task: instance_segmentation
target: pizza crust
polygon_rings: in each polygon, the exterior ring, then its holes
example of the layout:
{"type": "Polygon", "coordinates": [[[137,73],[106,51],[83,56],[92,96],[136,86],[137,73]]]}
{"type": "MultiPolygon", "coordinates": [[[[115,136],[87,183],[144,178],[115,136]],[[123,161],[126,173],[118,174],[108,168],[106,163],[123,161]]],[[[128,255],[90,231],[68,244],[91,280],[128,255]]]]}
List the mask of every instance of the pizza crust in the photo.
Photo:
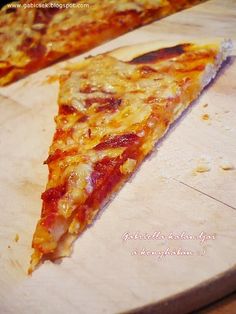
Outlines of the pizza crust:
{"type": "Polygon", "coordinates": [[[192,43],[195,45],[209,45],[210,42],[213,46],[218,46],[219,51],[224,59],[231,54],[232,50],[232,42],[230,39],[218,38],[212,39],[189,40],[181,41],[154,41],[145,43],[141,43],[133,45],[128,46],[124,46],[105,53],[122,61],[130,61],[133,59],[146,53],[164,48],[172,47],[178,45],[185,43],[192,43]]]}
{"type": "Polygon", "coordinates": [[[142,43],[130,46],[125,46],[111,51],[106,54],[115,58],[119,60],[128,62],[144,54],[157,50],[165,48],[172,47],[183,44],[188,43],[193,44],[197,46],[204,46],[208,47],[212,45],[218,49],[218,54],[215,63],[207,66],[204,71],[202,75],[202,79],[201,88],[202,89],[208,85],[214,78],[222,63],[227,57],[231,55],[233,46],[231,39],[217,38],[214,39],[187,40],[183,42],[169,41],[155,41],[146,43],[142,43]]]}

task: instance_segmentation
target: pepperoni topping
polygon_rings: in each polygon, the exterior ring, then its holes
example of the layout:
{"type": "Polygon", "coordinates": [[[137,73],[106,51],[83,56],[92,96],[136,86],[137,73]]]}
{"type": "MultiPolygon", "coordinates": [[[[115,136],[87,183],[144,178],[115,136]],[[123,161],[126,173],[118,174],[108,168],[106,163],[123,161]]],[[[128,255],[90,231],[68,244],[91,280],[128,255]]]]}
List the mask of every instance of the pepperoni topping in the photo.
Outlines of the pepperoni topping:
{"type": "Polygon", "coordinates": [[[86,115],[84,115],[78,119],[77,122],[78,122],[82,123],[87,121],[88,120],[88,116],[86,115]]]}
{"type": "Polygon", "coordinates": [[[25,52],[26,52],[30,49],[34,42],[34,39],[31,37],[26,37],[18,47],[21,50],[25,52]]]}
{"type": "Polygon", "coordinates": [[[6,15],[7,14],[12,13],[14,13],[18,10],[15,8],[10,8],[12,7],[8,8],[5,10],[6,15]]]}
{"type": "Polygon", "coordinates": [[[147,76],[152,73],[156,73],[157,71],[153,68],[149,66],[145,65],[139,68],[139,70],[141,75],[145,77],[146,76],[147,76]]]}
{"type": "Polygon", "coordinates": [[[137,64],[154,63],[158,61],[160,61],[172,58],[179,56],[185,52],[186,47],[187,47],[191,44],[181,44],[176,46],[160,49],[155,51],[149,52],[143,55],[137,57],[130,61],[128,62],[132,64],[137,64]]]}
{"type": "Polygon", "coordinates": [[[56,149],[54,153],[50,155],[49,156],[45,162],[44,163],[44,164],[48,164],[52,162],[56,161],[60,159],[62,159],[68,156],[73,156],[77,154],[77,150],[76,149],[72,149],[67,151],[63,151],[59,149],[56,149]]]}
{"type": "Polygon", "coordinates": [[[101,102],[102,98],[96,97],[91,97],[93,98],[89,98],[85,99],[85,103],[86,107],[90,107],[92,104],[101,102]]]}
{"type": "Polygon", "coordinates": [[[103,159],[99,161],[94,165],[94,169],[91,176],[91,181],[94,188],[99,187],[103,182],[106,177],[109,176],[114,167],[116,163],[116,158],[114,158],[104,157],[103,159]]]}
{"type": "Polygon", "coordinates": [[[33,59],[37,59],[42,57],[42,56],[46,54],[46,47],[40,44],[37,45],[31,48],[26,50],[27,55],[33,59]]]}
{"type": "Polygon", "coordinates": [[[45,8],[43,9],[37,9],[36,12],[34,23],[49,23],[50,21],[57,12],[58,12],[59,8],[45,8]]]}
{"type": "Polygon", "coordinates": [[[54,141],[56,141],[60,139],[61,140],[66,140],[67,138],[72,136],[73,130],[72,128],[71,128],[67,130],[57,129],[56,132],[54,136],[54,141]]]}
{"type": "Polygon", "coordinates": [[[105,100],[104,105],[100,106],[97,108],[96,109],[97,112],[106,111],[116,111],[120,105],[122,101],[121,99],[117,99],[113,97],[109,97],[111,98],[105,98],[106,102],[105,100]]]}
{"type": "Polygon", "coordinates": [[[38,44],[34,44],[34,39],[31,37],[26,37],[23,41],[18,47],[19,49],[23,51],[32,59],[37,59],[41,57],[46,54],[46,47],[39,43],[38,44]]]}
{"type": "Polygon", "coordinates": [[[70,105],[61,105],[59,108],[59,114],[67,115],[68,114],[72,114],[78,112],[78,110],[74,107],[70,105]]]}
{"type": "Polygon", "coordinates": [[[57,213],[53,212],[51,213],[50,213],[41,220],[41,225],[45,227],[47,229],[49,229],[55,222],[56,218],[56,214],[57,213]]]}
{"type": "Polygon", "coordinates": [[[0,77],[4,76],[10,72],[13,68],[13,66],[9,65],[10,66],[0,67],[0,77]]]}
{"type": "Polygon", "coordinates": [[[50,188],[44,192],[43,192],[41,197],[44,202],[49,202],[56,201],[63,196],[66,192],[66,185],[64,184],[62,185],[60,185],[54,188],[50,188]]]}
{"type": "Polygon", "coordinates": [[[133,144],[137,144],[139,142],[139,138],[136,134],[132,133],[128,133],[130,134],[125,134],[119,135],[109,138],[106,140],[100,143],[93,148],[96,150],[101,150],[109,148],[124,147],[125,147],[129,146],[133,144]]]}
{"type": "Polygon", "coordinates": [[[87,210],[88,212],[88,207],[86,205],[82,205],[80,206],[76,209],[76,213],[75,217],[79,222],[83,224],[85,222],[86,218],[87,210]]]}
{"type": "Polygon", "coordinates": [[[53,224],[53,219],[55,216],[58,210],[58,202],[61,197],[66,193],[66,184],[66,183],[53,188],[50,188],[43,193],[41,197],[43,201],[42,216],[46,218],[47,223],[48,227],[52,222],[53,224]]]}
{"type": "Polygon", "coordinates": [[[27,47],[31,45],[32,43],[33,45],[34,39],[31,37],[28,37],[24,38],[24,39],[21,45],[23,46],[21,47],[27,47]]]}
{"type": "Polygon", "coordinates": [[[121,99],[118,99],[114,97],[103,98],[101,97],[93,97],[91,98],[87,98],[85,101],[85,103],[86,107],[90,107],[91,105],[95,103],[100,105],[102,105],[97,108],[96,109],[97,112],[108,110],[110,110],[114,111],[118,108],[122,101],[121,99]]]}
{"type": "Polygon", "coordinates": [[[187,65],[185,68],[181,69],[176,69],[177,72],[183,73],[188,72],[192,72],[197,71],[195,72],[202,71],[205,69],[205,65],[204,64],[200,64],[192,68],[188,68],[187,65]]]}
{"type": "Polygon", "coordinates": [[[93,192],[90,196],[85,203],[89,208],[93,208],[93,206],[100,205],[101,203],[106,197],[120,181],[123,176],[120,171],[119,168],[122,162],[122,159],[105,157],[94,165],[94,169],[91,175],[91,180],[93,187],[93,192]]]}
{"type": "Polygon", "coordinates": [[[126,176],[120,172],[120,166],[129,158],[135,159],[137,162],[141,155],[141,154],[137,147],[130,146],[129,148],[125,150],[123,154],[119,157],[111,158],[107,156],[100,160],[96,162],[93,168],[93,171],[90,178],[91,179],[91,183],[93,187],[93,192],[89,196],[85,203],[91,209],[101,205],[101,204],[106,198],[122,180],[126,176]]]}
{"type": "Polygon", "coordinates": [[[82,122],[80,123],[87,121],[88,120],[88,116],[84,115],[82,117],[77,120],[77,122],[82,122]]]}
{"type": "Polygon", "coordinates": [[[158,97],[154,96],[149,96],[146,100],[147,103],[152,103],[150,104],[154,103],[158,103],[160,101],[158,97]]]}

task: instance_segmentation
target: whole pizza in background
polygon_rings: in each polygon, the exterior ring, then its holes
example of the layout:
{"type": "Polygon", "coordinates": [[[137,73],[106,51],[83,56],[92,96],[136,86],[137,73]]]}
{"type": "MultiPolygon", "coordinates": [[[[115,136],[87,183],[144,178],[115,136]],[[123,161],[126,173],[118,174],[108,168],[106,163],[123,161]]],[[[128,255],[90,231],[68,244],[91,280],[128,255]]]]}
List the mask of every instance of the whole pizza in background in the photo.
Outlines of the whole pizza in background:
{"type": "Polygon", "coordinates": [[[138,27],[156,20],[180,10],[186,8],[203,1],[199,0],[131,0],[102,0],[98,1],[94,0],[80,1],[55,1],[21,0],[4,6],[0,12],[0,85],[6,85],[26,75],[36,71],[54,62],[86,51],[108,40],[116,37],[138,27]]]}

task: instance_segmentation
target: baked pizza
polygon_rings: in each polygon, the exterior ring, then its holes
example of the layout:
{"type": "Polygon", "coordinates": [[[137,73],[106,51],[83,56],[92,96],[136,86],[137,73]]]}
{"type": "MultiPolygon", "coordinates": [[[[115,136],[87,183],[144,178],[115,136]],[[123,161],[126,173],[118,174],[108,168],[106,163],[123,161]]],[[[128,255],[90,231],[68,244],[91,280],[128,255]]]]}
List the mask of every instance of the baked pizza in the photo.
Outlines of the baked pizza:
{"type": "Polygon", "coordinates": [[[194,5],[199,4],[199,3],[207,1],[208,0],[168,0],[172,8],[172,11],[177,12],[177,11],[189,8],[194,5]]]}
{"type": "Polygon", "coordinates": [[[169,127],[181,114],[215,76],[222,63],[229,54],[231,43],[226,41],[205,42],[198,43],[188,42],[184,43],[162,44],[155,42],[122,48],[106,53],[88,58],[82,62],[73,64],[66,74],[60,76],[60,88],[58,101],[59,111],[55,119],[56,123],[56,129],[46,162],[49,170],[48,182],[45,191],[42,195],[43,202],[41,216],[35,231],[32,244],[34,251],[32,256],[30,272],[34,269],[39,262],[45,259],[53,260],[60,257],[70,255],[73,241],[93,222],[98,212],[111,197],[115,193],[119,190],[144,159],[153,149],[158,140],[165,134],[169,127]]]}
{"type": "Polygon", "coordinates": [[[64,0],[60,1],[42,0],[23,0],[4,6],[0,12],[0,87],[64,58],[73,56],[86,51],[98,45],[107,40],[118,36],[139,26],[146,24],[183,8],[187,4],[196,3],[196,0],[180,0],[176,1],[160,0],[87,0],[86,2],[79,0],[69,2],[64,0]]]}

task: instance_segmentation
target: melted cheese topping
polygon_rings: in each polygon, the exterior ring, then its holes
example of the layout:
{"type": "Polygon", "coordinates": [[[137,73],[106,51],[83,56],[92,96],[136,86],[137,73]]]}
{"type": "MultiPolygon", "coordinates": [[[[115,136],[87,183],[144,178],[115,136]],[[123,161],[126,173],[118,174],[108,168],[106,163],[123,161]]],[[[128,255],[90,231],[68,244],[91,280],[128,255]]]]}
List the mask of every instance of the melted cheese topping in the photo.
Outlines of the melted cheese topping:
{"type": "Polygon", "coordinates": [[[70,217],[70,216],[74,209],[85,201],[87,193],[91,193],[93,188],[90,181],[90,176],[92,168],[89,163],[85,164],[81,163],[76,166],[72,165],[67,167],[63,174],[68,180],[68,185],[66,194],[59,200],[58,206],[59,214],[66,218],[70,217]]]}
{"type": "MultiPolygon", "coordinates": [[[[181,110],[185,104],[186,100],[190,101],[198,92],[204,66],[199,71],[199,67],[203,62],[214,63],[215,50],[210,48],[210,54],[206,57],[206,47],[201,47],[196,50],[194,46],[188,48],[183,55],[148,65],[139,65],[122,62],[107,55],[103,55],[91,58],[80,64],[76,64],[70,73],[62,79],[59,97],[59,106],[68,106],[74,109],[75,113],[60,115],[56,118],[58,129],[71,132],[69,138],[71,144],[68,148],[68,138],[55,140],[51,147],[50,154],[54,153],[56,149],[64,151],[72,147],[78,147],[78,153],[88,158],[94,163],[106,156],[116,156],[124,152],[124,148],[111,148],[98,152],[92,149],[106,138],[129,133],[135,133],[141,138],[147,134],[154,133],[158,136],[181,110]],[[87,117],[84,121],[78,122],[78,116],[87,117]],[[184,70],[184,63],[188,61],[188,68],[184,70]]],[[[145,139],[144,147],[149,140],[153,142],[152,136],[145,139]]],[[[144,148],[145,154],[148,149],[144,148]]]]}
{"type": "MultiPolygon", "coordinates": [[[[56,174],[49,179],[48,187],[56,186],[59,180],[69,180],[69,190],[59,203],[60,213],[66,217],[70,216],[75,208],[74,204],[83,203],[92,189],[88,179],[93,170],[94,164],[105,157],[114,158],[122,155],[126,147],[111,147],[96,151],[95,147],[107,139],[132,133],[137,135],[141,139],[145,139],[140,148],[140,154],[146,155],[152,149],[156,139],[160,137],[173,120],[194,97],[198,92],[203,71],[192,71],[183,72],[183,64],[192,56],[191,47],[188,52],[176,58],[174,62],[170,59],[159,63],[150,64],[148,66],[130,64],[119,61],[107,55],[97,56],[75,65],[74,69],[66,76],[62,78],[59,99],[60,108],[66,106],[73,109],[71,114],[61,114],[56,117],[57,127],[62,133],[69,134],[55,139],[50,149],[50,155],[54,155],[57,150],[68,151],[73,148],[77,149],[77,155],[63,158],[56,163],[49,165],[56,174]],[[54,170],[56,166],[61,167],[59,172],[54,170]],[[81,122],[79,117],[86,117],[81,122]],[[78,180],[72,179],[78,176],[78,180]]],[[[190,68],[194,68],[203,62],[200,56],[205,54],[205,48],[196,52],[195,56],[189,64],[190,68]]],[[[123,174],[129,174],[135,165],[131,158],[120,168],[123,174]]],[[[207,58],[207,62],[214,62],[214,54],[207,58]]]]}
{"type": "MultiPolygon", "coordinates": [[[[149,68],[143,68],[143,65],[136,65],[124,63],[108,56],[99,56],[90,59],[79,65],[75,65],[75,70],[71,72],[68,76],[63,78],[60,91],[59,102],[60,106],[66,105],[71,107],[77,112],[64,116],[59,115],[56,119],[57,127],[61,130],[66,131],[70,130],[71,134],[64,139],[60,138],[54,142],[51,148],[50,155],[54,153],[57,148],[64,151],[74,147],[78,147],[78,152],[82,155],[86,155],[93,156],[93,163],[101,158],[100,152],[94,152],[93,148],[101,142],[107,136],[112,136],[135,132],[141,137],[146,133],[142,134],[144,127],[148,129],[152,129],[158,124],[162,128],[165,123],[165,118],[170,122],[173,114],[178,113],[182,106],[180,101],[183,93],[190,85],[192,90],[198,88],[201,71],[193,72],[189,76],[189,80],[186,80],[186,73],[181,72],[185,61],[184,57],[180,56],[174,63],[169,60],[160,63],[149,65],[149,68]],[[78,123],[78,115],[85,116],[86,120],[78,123]]],[[[110,156],[115,152],[112,147],[110,152],[106,149],[106,154],[110,156]]],[[[201,59],[192,62],[196,67],[196,62],[201,63],[201,59]]],[[[186,59],[190,55],[185,55],[186,59]]]]}

